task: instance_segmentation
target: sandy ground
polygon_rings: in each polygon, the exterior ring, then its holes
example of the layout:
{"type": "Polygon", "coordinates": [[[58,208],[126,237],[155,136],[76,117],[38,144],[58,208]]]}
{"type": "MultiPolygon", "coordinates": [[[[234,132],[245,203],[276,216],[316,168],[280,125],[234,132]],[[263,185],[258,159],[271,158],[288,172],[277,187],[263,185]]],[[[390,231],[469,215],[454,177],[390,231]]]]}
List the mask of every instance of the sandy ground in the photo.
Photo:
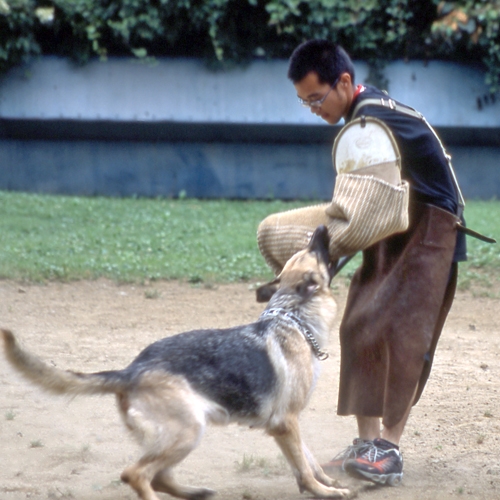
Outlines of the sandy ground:
{"type": "MultiPolygon", "coordinates": [[[[374,487],[342,476],[341,482],[357,491],[359,498],[374,500],[387,499],[500,499],[500,339],[497,301],[460,292],[457,296],[437,351],[433,373],[421,400],[412,413],[402,443],[406,476],[399,487],[374,487]]],[[[185,330],[208,327],[227,327],[256,320],[263,307],[254,301],[254,293],[248,284],[218,286],[210,289],[174,282],[156,283],[144,286],[118,285],[105,281],[66,284],[28,285],[0,281],[0,325],[14,330],[25,344],[45,359],[62,368],[91,371],[124,367],[145,346],[156,339],[185,330]]],[[[85,397],[70,399],[45,394],[19,377],[0,356],[0,500],[40,499],[123,500],[137,498],[119,479],[121,471],[139,456],[139,450],[125,430],[116,410],[113,397],[85,397]]],[[[200,446],[179,468],[178,477],[182,481],[216,489],[220,500],[291,500],[303,498],[275,443],[260,431],[234,426],[210,428],[200,446]]],[[[329,344],[330,358],[325,361],[319,383],[301,422],[304,438],[321,463],[326,461],[356,437],[354,418],[336,416],[337,381],[339,360],[338,341],[334,335],[329,344]]],[[[347,290],[339,283],[335,292],[341,315],[347,290]]]]}

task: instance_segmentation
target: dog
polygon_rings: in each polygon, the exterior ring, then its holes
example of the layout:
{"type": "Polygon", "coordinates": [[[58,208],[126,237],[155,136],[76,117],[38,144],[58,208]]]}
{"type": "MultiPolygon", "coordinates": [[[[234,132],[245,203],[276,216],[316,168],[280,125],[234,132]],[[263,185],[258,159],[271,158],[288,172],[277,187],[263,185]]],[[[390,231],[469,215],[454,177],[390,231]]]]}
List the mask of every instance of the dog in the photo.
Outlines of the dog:
{"type": "Polygon", "coordinates": [[[275,439],[291,467],[301,492],[307,491],[317,498],[344,498],[350,495],[349,490],[336,487],[338,483],[325,474],[301,439],[298,418],[310,398],[319,370],[319,360],[326,355],[322,350],[334,325],[336,304],[330,292],[331,270],[328,253],[328,230],[322,225],[314,233],[307,248],[291,257],[276,280],[259,288],[257,296],[271,298],[257,322],[225,329],[194,330],[165,338],[146,347],[129,366],[121,370],[84,373],[57,369],[22,348],[11,331],[1,330],[7,359],[20,372],[32,382],[53,393],[73,395],[115,393],[119,411],[125,424],[146,450],[137,463],[125,469],[121,476],[143,500],[160,500],[155,492],[164,492],[180,499],[203,500],[216,493],[211,489],[180,485],[174,479],[172,470],[198,445],[207,424],[226,424],[234,422],[254,428],[262,428],[275,439]]]}

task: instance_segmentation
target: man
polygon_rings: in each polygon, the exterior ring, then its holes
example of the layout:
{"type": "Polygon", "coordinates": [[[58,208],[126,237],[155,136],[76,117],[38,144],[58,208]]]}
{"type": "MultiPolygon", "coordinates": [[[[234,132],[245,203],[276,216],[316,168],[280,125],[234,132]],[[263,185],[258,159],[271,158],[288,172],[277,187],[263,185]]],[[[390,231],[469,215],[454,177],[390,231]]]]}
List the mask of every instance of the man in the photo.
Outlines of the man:
{"type": "Polygon", "coordinates": [[[403,463],[399,445],[411,408],[419,399],[429,374],[437,342],[454,297],[457,278],[457,262],[466,259],[464,234],[456,229],[461,227],[463,202],[449,159],[434,131],[417,111],[389,98],[385,93],[371,86],[355,85],[354,67],[349,57],[342,48],[324,40],[311,40],[300,45],[291,56],[288,75],[295,87],[300,103],[332,125],[344,117],[346,125],[337,138],[334,150],[334,165],[337,175],[332,203],[270,215],[258,226],[259,247],[266,261],[277,275],[288,258],[305,245],[315,227],[326,223],[331,235],[330,255],[333,266],[340,256],[363,250],[362,265],[353,276],[340,329],[341,358],[338,409],[338,415],[356,415],[358,436],[349,447],[325,465],[326,471],[338,468],[355,477],[381,484],[395,484],[402,480],[403,463]],[[381,160],[373,167],[359,166],[349,172],[339,169],[340,157],[335,151],[342,131],[350,127],[366,143],[366,123],[385,130],[383,137],[394,144],[395,157],[389,162],[381,160]]]}

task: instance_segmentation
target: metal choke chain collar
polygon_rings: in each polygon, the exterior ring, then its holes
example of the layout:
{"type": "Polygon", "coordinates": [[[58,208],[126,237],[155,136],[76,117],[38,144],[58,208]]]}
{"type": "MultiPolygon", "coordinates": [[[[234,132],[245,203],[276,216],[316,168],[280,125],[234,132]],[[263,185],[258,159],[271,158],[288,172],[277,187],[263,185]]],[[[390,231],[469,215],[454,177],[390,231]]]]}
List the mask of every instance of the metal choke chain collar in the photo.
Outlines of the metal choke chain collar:
{"type": "Polygon", "coordinates": [[[263,311],[259,319],[264,319],[268,317],[274,317],[274,318],[286,320],[294,325],[303,335],[311,347],[316,357],[320,360],[324,360],[328,358],[328,353],[321,350],[316,339],[309,329],[305,327],[302,321],[294,314],[282,308],[274,308],[263,311]]]}

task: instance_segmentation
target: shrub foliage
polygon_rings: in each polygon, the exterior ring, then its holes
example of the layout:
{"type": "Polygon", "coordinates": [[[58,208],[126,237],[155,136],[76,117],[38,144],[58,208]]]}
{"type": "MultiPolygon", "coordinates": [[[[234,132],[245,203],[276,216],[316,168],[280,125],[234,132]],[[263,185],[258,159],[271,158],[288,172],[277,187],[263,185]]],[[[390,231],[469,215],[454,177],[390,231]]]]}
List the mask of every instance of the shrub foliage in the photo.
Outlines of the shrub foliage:
{"type": "Polygon", "coordinates": [[[465,0],[450,2],[433,0],[128,0],[0,0],[0,73],[39,54],[56,54],[84,63],[93,57],[105,58],[109,55],[133,55],[138,58],[161,56],[185,56],[202,58],[215,67],[246,63],[254,58],[287,58],[295,46],[306,39],[323,37],[342,44],[354,58],[367,60],[375,71],[385,62],[398,58],[415,59],[443,58],[465,62],[480,61],[487,70],[487,81],[493,93],[500,89],[500,0],[465,0]]]}

